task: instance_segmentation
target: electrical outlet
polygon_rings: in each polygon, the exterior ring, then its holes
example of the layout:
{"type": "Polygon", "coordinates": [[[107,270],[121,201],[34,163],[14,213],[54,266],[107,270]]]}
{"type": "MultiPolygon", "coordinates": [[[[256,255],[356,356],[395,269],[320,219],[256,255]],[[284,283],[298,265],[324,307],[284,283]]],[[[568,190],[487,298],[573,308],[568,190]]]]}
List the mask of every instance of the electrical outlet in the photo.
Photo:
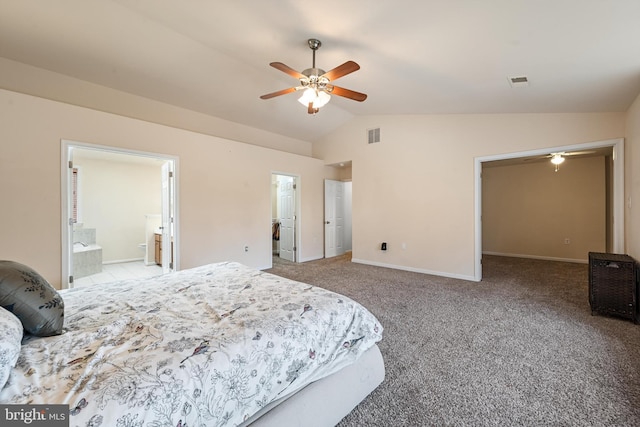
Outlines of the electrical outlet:
{"type": "Polygon", "coordinates": [[[564,239],[564,244],[567,245],[571,243],[570,238],[568,238],[568,237],[564,239]]]}
{"type": "Polygon", "coordinates": [[[249,251],[249,247],[247,246],[245,246],[244,249],[245,252],[248,252],[249,251]]]}

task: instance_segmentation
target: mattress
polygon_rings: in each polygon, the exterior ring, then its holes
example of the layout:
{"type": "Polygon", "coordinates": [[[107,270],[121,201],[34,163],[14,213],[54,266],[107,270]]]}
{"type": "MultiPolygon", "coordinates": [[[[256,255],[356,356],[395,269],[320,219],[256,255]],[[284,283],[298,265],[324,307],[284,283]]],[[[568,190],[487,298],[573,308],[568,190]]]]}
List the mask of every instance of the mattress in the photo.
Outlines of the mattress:
{"type": "Polygon", "coordinates": [[[382,327],[374,316],[360,304],[342,295],[259,271],[234,262],[213,264],[147,279],[123,281],[99,286],[61,291],[65,306],[65,322],[63,335],[43,338],[24,336],[20,358],[0,396],[1,403],[70,404],[70,426],[104,425],[177,426],[235,426],[255,420],[266,423],[269,419],[256,417],[278,401],[284,401],[313,383],[319,388],[322,380],[356,362],[382,338],[382,327]]]}

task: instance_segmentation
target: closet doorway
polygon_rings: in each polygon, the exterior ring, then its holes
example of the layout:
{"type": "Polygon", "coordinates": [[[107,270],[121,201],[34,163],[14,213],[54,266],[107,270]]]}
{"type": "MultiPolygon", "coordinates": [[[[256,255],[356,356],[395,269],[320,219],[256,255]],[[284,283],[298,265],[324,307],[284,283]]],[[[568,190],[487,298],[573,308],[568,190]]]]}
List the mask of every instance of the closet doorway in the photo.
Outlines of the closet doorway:
{"type": "Polygon", "coordinates": [[[298,232],[299,227],[298,220],[298,196],[297,196],[299,177],[294,175],[289,175],[274,173],[272,175],[272,255],[281,259],[293,262],[298,262],[297,250],[298,232]]]}

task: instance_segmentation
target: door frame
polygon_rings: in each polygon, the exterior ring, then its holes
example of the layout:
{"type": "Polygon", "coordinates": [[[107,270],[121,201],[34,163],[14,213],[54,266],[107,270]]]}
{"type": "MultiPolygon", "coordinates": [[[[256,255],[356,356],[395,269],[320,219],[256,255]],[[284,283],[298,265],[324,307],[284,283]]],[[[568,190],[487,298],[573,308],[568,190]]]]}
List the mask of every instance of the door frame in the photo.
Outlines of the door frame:
{"type": "MultiPolygon", "coordinates": [[[[269,217],[270,231],[273,225],[272,221],[273,217],[272,212],[274,198],[278,204],[277,190],[272,184],[274,176],[280,175],[294,178],[295,186],[295,201],[294,205],[295,209],[294,234],[294,262],[300,263],[301,255],[301,228],[302,214],[301,210],[302,190],[302,179],[300,175],[287,172],[275,171],[271,171],[269,178],[271,193],[271,200],[269,217]]],[[[272,251],[272,235],[269,234],[271,240],[269,246],[271,254],[272,251]]],[[[270,268],[273,267],[273,253],[270,258],[270,268]]]]}
{"type": "Polygon", "coordinates": [[[136,156],[148,157],[173,163],[173,191],[171,195],[173,199],[173,207],[174,259],[173,270],[179,270],[180,261],[179,250],[179,190],[178,179],[179,166],[178,157],[164,154],[121,148],[63,139],[61,139],[61,224],[62,228],[61,239],[62,269],[61,286],[63,290],[69,288],[69,280],[71,268],[73,244],[71,230],[69,222],[72,197],[70,192],[71,184],[69,180],[69,163],[72,159],[72,149],[82,149],[136,156]]]}
{"type": "Polygon", "coordinates": [[[474,280],[478,282],[482,280],[482,223],[481,219],[482,207],[482,163],[492,161],[544,155],[554,152],[573,151],[581,151],[598,148],[613,147],[613,183],[612,206],[612,219],[613,223],[612,248],[615,253],[624,253],[625,249],[624,234],[624,212],[625,208],[624,181],[624,138],[612,139],[572,145],[555,147],[497,155],[478,157],[474,158],[474,192],[475,198],[474,202],[475,210],[475,257],[474,280]]]}

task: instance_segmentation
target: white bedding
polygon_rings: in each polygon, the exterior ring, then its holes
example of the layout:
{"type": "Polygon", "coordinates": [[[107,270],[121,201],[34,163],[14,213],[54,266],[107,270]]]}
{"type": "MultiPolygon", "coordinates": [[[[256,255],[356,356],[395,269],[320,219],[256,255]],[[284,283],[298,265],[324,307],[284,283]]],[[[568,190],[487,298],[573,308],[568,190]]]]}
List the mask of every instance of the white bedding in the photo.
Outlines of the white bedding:
{"type": "Polygon", "coordinates": [[[237,263],[218,263],[148,279],[127,281],[61,292],[65,305],[65,331],[62,335],[44,338],[26,336],[17,365],[0,394],[1,403],[65,403],[71,405],[70,426],[165,426],[238,425],[275,399],[291,393],[352,363],[382,337],[382,327],[372,314],[349,298],[329,291],[255,270],[237,263]]]}

